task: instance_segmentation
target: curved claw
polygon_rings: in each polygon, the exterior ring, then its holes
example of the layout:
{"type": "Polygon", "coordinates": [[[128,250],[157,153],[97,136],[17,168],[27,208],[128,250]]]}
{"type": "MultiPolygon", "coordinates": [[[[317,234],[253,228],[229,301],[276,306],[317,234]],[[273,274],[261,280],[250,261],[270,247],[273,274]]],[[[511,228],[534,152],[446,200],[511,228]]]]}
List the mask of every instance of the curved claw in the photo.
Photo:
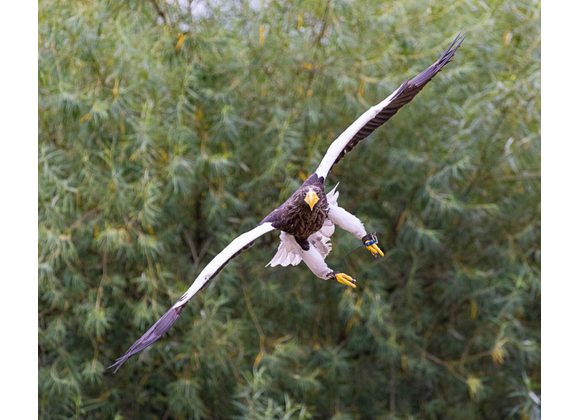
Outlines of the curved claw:
{"type": "Polygon", "coordinates": [[[384,257],[384,253],[383,252],[378,246],[376,243],[374,243],[365,247],[371,252],[371,253],[373,257],[379,257],[377,256],[384,257]]]}
{"type": "Polygon", "coordinates": [[[336,273],[334,276],[337,282],[350,287],[354,288],[358,287],[353,283],[356,283],[356,279],[355,279],[344,273],[336,273]]]}

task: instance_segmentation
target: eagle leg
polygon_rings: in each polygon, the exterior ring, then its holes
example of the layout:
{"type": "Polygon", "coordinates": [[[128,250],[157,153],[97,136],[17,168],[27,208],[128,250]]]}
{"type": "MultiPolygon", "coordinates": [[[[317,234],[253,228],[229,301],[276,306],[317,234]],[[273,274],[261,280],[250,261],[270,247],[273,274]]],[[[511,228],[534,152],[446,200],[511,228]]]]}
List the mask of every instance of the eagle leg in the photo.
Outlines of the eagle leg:
{"type": "Polygon", "coordinates": [[[371,252],[372,256],[376,258],[380,256],[383,257],[384,255],[383,251],[378,247],[378,240],[376,234],[377,233],[370,233],[366,235],[361,239],[363,243],[369,252],[371,252]]]}
{"type": "Polygon", "coordinates": [[[326,263],[324,258],[316,248],[306,240],[294,237],[300,246],[300,255],[302,259],[311,271],[318,277],[324,280],[328,280],[333,279],[342,284],[356,289],[356,280],[344,273],[335,273],[326,263]]]}
{"type": "Polygon", "coordinates": [[[378,240],[375,233],[367,233],[363,223],[355,216],[339,206],[331,205],[329,208],[328,217],[333,223],[342,229],[348,231],[362,241],[367,250],[376,258],[380,256],[383,257],[384,255],[383,251],[378,246],[378,240]]]}

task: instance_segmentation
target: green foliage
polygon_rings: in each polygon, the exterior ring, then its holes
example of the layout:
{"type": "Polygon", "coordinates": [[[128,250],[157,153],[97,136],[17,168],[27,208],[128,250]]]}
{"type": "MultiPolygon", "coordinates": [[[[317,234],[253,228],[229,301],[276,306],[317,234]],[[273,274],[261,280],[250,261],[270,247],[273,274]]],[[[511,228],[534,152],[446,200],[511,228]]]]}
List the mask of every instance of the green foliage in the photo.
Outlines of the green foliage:
{"type": "Polygon", "coordinates": [[[39,10],[39,412],[41,418],[501,418],[539,418],[540,372],[540,110],[539,1],[341,1],[193,2],[197,14],[160,0],[72,2],[41,0],[39,10]],[[192,300],[169,335],[112,375],[105,369],[180,296],[206,262],[238,234],[250,228],[289,195],[317,165],[331,141],[361,113],[432,62],[460,29],[467,37],[455,60],[408,107],[349,154],[332,172],[328,187],[340,180],[340,203],[378,232],[386,257],[373,262],[355,239],[337,230],[328,264],[355,276],[361,285],[355,291],[317,279],[303,266],[286,269],[263,269],[275,251],[278,237],[271,234],[228,266],[210,286],[192,300]]]}

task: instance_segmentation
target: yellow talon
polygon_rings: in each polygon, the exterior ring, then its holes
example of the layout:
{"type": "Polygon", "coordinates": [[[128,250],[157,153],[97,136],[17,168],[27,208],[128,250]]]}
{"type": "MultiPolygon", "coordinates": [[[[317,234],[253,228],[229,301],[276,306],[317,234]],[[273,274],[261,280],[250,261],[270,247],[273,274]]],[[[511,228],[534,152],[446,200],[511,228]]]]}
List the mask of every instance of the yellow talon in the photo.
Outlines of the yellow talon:
{"type": "Polygon", "coordinates": [[[379,256],[383,257],[384,255],[383,251],[379,248],[377,244],[376,243],[365,247],[371,252],[371,254],[375,257],[379,256]]]}
{"type": "Polygon", "coordinates": [[[338,273],[336,274],[335,275],[335,279],[341,284],[354,288],[358,287],[353,283],[356,283],[356,280],[344,273],[338,273]]]}

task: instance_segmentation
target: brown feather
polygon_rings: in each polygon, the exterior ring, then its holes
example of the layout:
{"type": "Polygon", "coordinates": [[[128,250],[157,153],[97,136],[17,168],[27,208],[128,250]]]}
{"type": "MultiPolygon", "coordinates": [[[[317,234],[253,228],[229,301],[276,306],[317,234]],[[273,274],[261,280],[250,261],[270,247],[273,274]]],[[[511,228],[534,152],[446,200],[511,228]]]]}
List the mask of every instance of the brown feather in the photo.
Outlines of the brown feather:
{"type": "Polygon", "coordinates": [[[327,217],[329,207],[324,189],[323,178],[319,178],[314,175],[305,181],[303,185],[286,200],[283,204],[268,215],[262,222],[271,222],[274,227],[296,237],[301,246],[307,241],[301,241],[321,229],[327,217]],[[305,195],[310,188],[318,195],[319,199],[311,211],[308,205],[304,200],[305,195]]]}

